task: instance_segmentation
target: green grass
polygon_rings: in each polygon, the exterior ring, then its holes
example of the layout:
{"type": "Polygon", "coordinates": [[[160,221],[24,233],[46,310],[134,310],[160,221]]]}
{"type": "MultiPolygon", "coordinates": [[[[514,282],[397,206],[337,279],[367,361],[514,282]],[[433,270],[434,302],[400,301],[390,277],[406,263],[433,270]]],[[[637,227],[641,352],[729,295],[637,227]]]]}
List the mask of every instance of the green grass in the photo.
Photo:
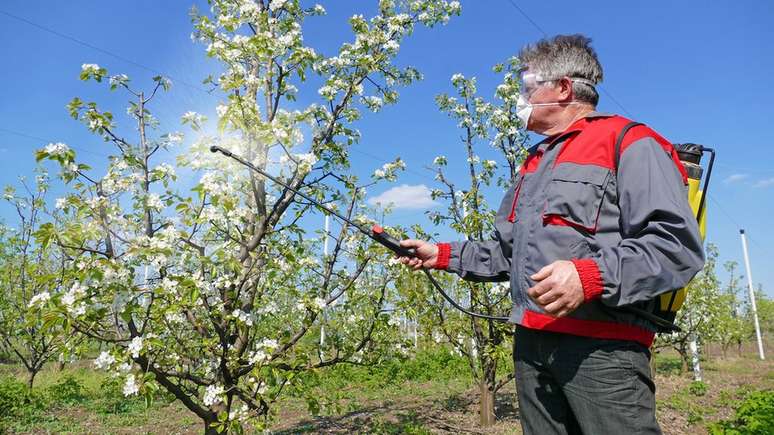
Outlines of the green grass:
{"type": "Polygon", "coordinates": [[[19,432],[39,431],[48,432],[93,432],[98,430],[94,426],[119,428],[145,424],[153,414],[158,412],[170,402],[170,397],[159,396],[154,406],[147,408],[143,399],[135,397],[127,398],[123,396],[121,380],[109,377],[101,371],[92,370],[87,364],[78,364],[59,371],[54,365],[47,367],[37,375],[31,395],[26,389],[26,372],[14,367],[4,366],[0,370],[0,403],[3,391],[10,392],[9,400],[23,405],[11,413],[0,418],[0,431],[19,432]]]}
{"type": "MultiPolygon", "coordinates": [[[[411,359],[386,361],[373,367],[342,365],[303,375],[309,389],[305,392],[288,390],[289,394],[274,406],[276,417],[273,430],[278,433],[318,433],[329,429],[336,432],[423,434],[458,427],[477,429],[476,406],[477,389],[464,359],[446,350],[418,354],[411,359]],[[309,396],[318,399],[310,407],[309,396]]],[[[58,371],[55,365],[46,368],[37,377],[33,395],[26,396],[25,374],[18,366],[0,365],[0,411],[2,411],[3,380],[11,380],[7,390],[20,396],[12,402],[22,404],[13,417],[0,419],[0,434],[3,424],[8,432],[63,433],[142,433],[201,432],[201,424],[198,418],[167,395],[159,394],[149,407],[138,397],[125,398],[122,393],[122,381],[92,368],[91,361],[84,361],[58,371]]],[[[670,425],[669,416],[679,416],[683,424],[725,428],[745,422],[733,414],[754,391],[774,387],[771,363],[753,359],[715,360],[703,363],[708,368],[705,382],[691,382],[689,373],[678,375],[680,364],[679,356],[661,353],[656,359],[660,382],[657,405],[665,427],[670,425]],[[727,421],[727,426],[711,426],[718,421],[727,421]]],[[[511,433],[519,427],[515,409],[500,427],[502,433],[511,433]]],[[[685,430],[684,426],[672,430],[678,433],[685,430]]]]}

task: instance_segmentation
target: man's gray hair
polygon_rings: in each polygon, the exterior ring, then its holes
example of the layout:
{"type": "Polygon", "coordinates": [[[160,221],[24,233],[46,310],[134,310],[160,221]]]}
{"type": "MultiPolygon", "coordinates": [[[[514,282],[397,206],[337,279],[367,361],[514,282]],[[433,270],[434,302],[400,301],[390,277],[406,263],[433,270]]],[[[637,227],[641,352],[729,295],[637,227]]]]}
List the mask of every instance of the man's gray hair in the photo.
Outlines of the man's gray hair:
{"type": "MultiPolygon", "coordinates": [[[[558,35],[551,38],[542,39],[536,43],[523,47],[518,56],[522,64],[529,68],[530,72],[538,74],[545,80],[557,80],[564,77],[585,79],[595,84],[600,83],[603,79],[603,71],[595,51],[591,46],[591,39],[581,34],[573,35],[558,35]]],[[[573,92],[576,100],[586,102],[596,106],[600,97],[593,85],[579,81],[573,81],[573,92]]]]}

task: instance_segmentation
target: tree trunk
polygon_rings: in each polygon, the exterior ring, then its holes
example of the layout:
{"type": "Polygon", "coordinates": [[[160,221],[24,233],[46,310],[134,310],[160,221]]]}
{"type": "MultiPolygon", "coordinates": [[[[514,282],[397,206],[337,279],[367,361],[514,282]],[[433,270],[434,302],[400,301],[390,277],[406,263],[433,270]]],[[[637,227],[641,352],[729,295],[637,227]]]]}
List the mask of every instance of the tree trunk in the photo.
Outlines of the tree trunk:
{"type": "Polygon", "coordinates": [[[484,427],[489,427],[495,424],[495,415],[494,411],[495,395],[493,389],[486,380],[482,379],[479,385],[480,389],[480,424],[484,427]]]}
{"type": "Polygon", "coordinates": [[[700,358],[699,354],[698,341],[694,334],[689,341],[689,348],[691,352],[691,358],[694,381],[702,381],[702,376],[700,364],[700,358]]]}
{"type": "Polygon", "coordinates": [[[28,382],[27,382],[29,391],[32,391],[35,377],[37,375],[38,371],[39,370],[28,370],[28,382]]]}

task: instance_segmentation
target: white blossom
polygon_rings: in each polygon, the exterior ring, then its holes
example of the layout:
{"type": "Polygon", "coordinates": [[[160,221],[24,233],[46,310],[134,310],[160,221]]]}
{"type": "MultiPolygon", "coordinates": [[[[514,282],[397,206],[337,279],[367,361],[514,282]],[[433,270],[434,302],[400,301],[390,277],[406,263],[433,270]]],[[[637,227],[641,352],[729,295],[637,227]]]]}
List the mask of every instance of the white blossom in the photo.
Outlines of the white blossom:
{"type": "Polygon", "coordinates": [[[29,302],[28,307],[38,306],[42,306],[51,299],[49,292],[45,291],[35,295],[31,298],[29,302]]]}
{"type": "Polygon", "coordinates": [[[103,118],[99,117],[94,117],[96,118],[92,118],[89,122],[89,128],[93,130],[95,130],[104,126],[104,122],[103,118]]]}
{"type": "Polygon", "coordinates": [[[166,292],[170,293],[174,293],[176,290],[178,286],[178,282],[170,279],[168,277],[164,277],[161,284],[162,289],[166,292]]]}
{"type": "Polygon", "coordinates": [[[120,74],[112,76],[111,75],[109,82],[111,86],[125,85],[129,80],[128,76],[124,74],[120,74]]]}
{"type": "Polygon", "coordinates": [[[143,338],[139,336],[135,336],[131,341],[127,349],[129,351],[133,358],[138,358],[139,354],[143,347],[143,338]]]}
{"type": "MultiPolygon", "coordinates": [[[[301,154],[293,154],[292,159],[297,162],[298,162],[299,171],[308,172],[311,168],[317,161],[317,156],[313,153],[303,153],[301,154]]],[[[291,159],[288,155],[284,155],[280,157],[280,164],[284,164],[288,163],[291,159]]]]}
{"type": "Polygon", "coordinates": [[[318,89],[318,93],[327,100],[333,100],[338,90],[334,87],[329,85],[324,85],[318,89]]]}
{"type": "Polygon", "coordinates": [[[123,388],[123,393],[126,398],[131,395],[138,394],[139,388],[135,380],[135,374],[129,374],[126,378],[125,384],[123,388]]]}
{"type": "Polygon", "coordinates": [[[108,369],[116,360],[110,353],[106,351],[102,351],[97,359],[95,359],[94,364],[97,369],[108,369]]]}
{"type": "Polygon", "coordinates": [[[146,198],[146,206],[151,209],[153,209],[159,211],[163,208],[163,204],[161,200],[159,195],[155,193],[150,193],[146,198]]]}
{"type": "Polygon", "coordinates": [[[67,198],[57,198],[56,200],[55,207],[58,209],[62,209],[66,207],[67,203],[67,198]]]}
{"type": "Polygon", "coordinates": [[[252,1],[247,1],[249,2],[243,2],[239,7],[239,11],[240,15],[247,16],[251,16],[257,12],[258,12],[258,8],[257,4],[252,1]]]}
{"type": "Polygon", "coordinates": [[[374,112],[376,112],[382,107],[384,103],[382,98],[374,96],[367,96],[363,98],[364,102],[367,107],[374,112]]]}
{"type": "Polygon", "coordinates": [[[326,306],[327,305],[325,299],[318,297],[316,297],[313,302],[314,306],[320,310],[324,309],[326,306]]]}
{"type": "Polygon", "coordinates": [[[384,44],[384,48],[389,51],[395,52],[399,49],[399,45],[397,41],[393,40],[389,40],[384,44]]]}
{"type": "Polygon", "coordinates": [[[85,305],[82,303],[77,306],[75,304],[77,298],[84,296],[86,288],[79,283],[81,282],[75,282],[71,288],[66,294],[62,296],[61,301],[65,306],[70,314],[77,316],[82,315],[85,311],[85,305]]]}
{"type": "Polygon", "coordinates": [[[182,142],[184,137],[183,133],[179,132],[173,132],[167,134],[167,140],[171,143],[178,143],[182,142]]]}
{"type": "Polygon", "coordinates": [[[247,405],[243,404],[239,409],[232,410],[229,414],[229,420],[235,421],[243,421],[248,417],[249,413],[249,409],[247,405]]]}
{"type": "Polygon", "coordinates": [[[83,72],[93,73],[94,74],[98,73],[101,68],[98,64],[83,63],[81,67],[83,72]]]}
{"type": "Polygon", "coordinates": [[[154,168],[153,172],[157,173],[161,178],[171,177],[175,177],[175,172],[174,168],[170,165],[166,163],[162,163],[154,168]]]}
{"type": "Polygon", "coordinates": [[[275,11],[278,9],[282,8],[285,4],[287,0],[272,0],[269,5],[269,9],[273,11],[275,11]]]}
{"type": "Polygon", "coordinates": [[[240,322],[245,324],[249,326],[253,326],[253,320],[251,315],[239,309],[235,309],[232,313],[232,316],[240,322]]]}
{"type": "Polygon", "coordinates": [[[269,349],[274,349],[278,347],[279,345],[278,341],[274,339],[270,339],[266,338],[257,344],[258,347],[269,349]]]}
{"type": "Polygon", "coordinates": [[[264,350],[260,349],[254,351],[250,354],[249,361],[250,364],[257,364],[261,363],[267,359],[268,359],[269,355],[264,350]]]}
{"type": "Polygon", "coordinates": [[[182,117],[182,122],[185,123],[199,124],[203,122],[206,118],[204,116],[193,111],[187,111],[182,117]]]}
{"type": "Polygon", "coordinates": [[[206,389],[203,399],[204,405],[208,406],[212,406],[217,404],[222,401],[222,397],[221,397],[224,392],[223,386],[219,385],[209,385],[206,389]]]}
{"type": "Polygon", "coordinates": [[[64,157],[65,155],[70,149],[66,144],[59,142],[55,143],[50,143],[45,147],[44,151],[49,155],[55,157],[64,157]]]}

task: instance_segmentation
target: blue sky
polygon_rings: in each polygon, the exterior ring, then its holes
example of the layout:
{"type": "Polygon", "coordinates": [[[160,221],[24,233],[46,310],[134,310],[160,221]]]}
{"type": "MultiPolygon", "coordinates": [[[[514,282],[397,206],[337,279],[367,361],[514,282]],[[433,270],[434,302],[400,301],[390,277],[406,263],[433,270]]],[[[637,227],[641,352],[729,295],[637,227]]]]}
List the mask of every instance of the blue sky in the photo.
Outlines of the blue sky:
{"type": "MultiPolygon", "coordinates": [[[[769,229],[774,211],[774,168],[767,128],[772,121],[774,54],[770,44],[774,39],[774,3],[745,1],[555,2],[515,2],[547,34],[582,32],[591,37],[606,72],[600,110],[625,114],[646,123],[674,142],[694,142],[714,147],[719,153],[710,193],[708,241],[719,245],[720,261],[737,260],[743,268],[739,227],[747,229],[754,280],[774,296],[774,236],[769,229]]],[[[179,117],[189,109],[212,114],[219,97],[202,92],[201,79],[217,66],[205,57],[203,47],[191,42],[188,12],[195,0],[108,2],[78,0],[69,2],[5,0],[0,7],[0,34],[4,66],[0,71],[3,93],[0,105],[0,184],[15,184],[18,175],[31,174],[35,166],[32,151],[51,141],[62,141],[81,150],[82,159],[99,170],[107,154],[106,145],[68,117],[64,106],[74,96],[102,101],[122,114],[125,97],[107,94],[104,89],[78,80],[81,63],[97,63],[115,73],[126,73],[137,83],[147,83],[154,70],[172,76],[174,88],[158,100],[155,108],[168,130],[180,130],[179,117]],[[9,13],[61,34],[56,35],[5,14],[9,13]],[[93,46],[88,48],[61,35],[69,36],[93,46]]],[[[499,80],[490,67],[516,53],[521,46],[544,35],[507,0],[462,0],[463,14],[444,27],[418,31],[402,48],[397,63],[419,67],[425,80],[401,92],[401,102],[358,124],[364,138],[352,153],[354,165],[364,176],[395,156],[401,156],[409,166],[398,182],[418,192],[421,185],[435,187],[432,175],[423,168],[439,153],[449,156],[451,168],[464,162],[454,123],[435,109],[434,95],[452,90],[449,79],[456,72],[478,77],[480,95],[490,99],[499,80]]],[[[304,40],[327,54],[350,35],[343,23],[351,14],[372,12],[375,1],[321,1],[330,14],[310,22],[304,40]]],[[[427,223],[421,208],[396,210],[388,219],[398,224],[427,223]]],[[[0,217],[12,224],[11,207],[1,206],[0,217]]],[[[391,186],[381,186],[370,194],[378,195],[391,186]]],[[[489,200],[495,205],[500,200],[495,193],[489,200]]],[[[442,237],[451,234],[440,228],[442,237]]]]}

